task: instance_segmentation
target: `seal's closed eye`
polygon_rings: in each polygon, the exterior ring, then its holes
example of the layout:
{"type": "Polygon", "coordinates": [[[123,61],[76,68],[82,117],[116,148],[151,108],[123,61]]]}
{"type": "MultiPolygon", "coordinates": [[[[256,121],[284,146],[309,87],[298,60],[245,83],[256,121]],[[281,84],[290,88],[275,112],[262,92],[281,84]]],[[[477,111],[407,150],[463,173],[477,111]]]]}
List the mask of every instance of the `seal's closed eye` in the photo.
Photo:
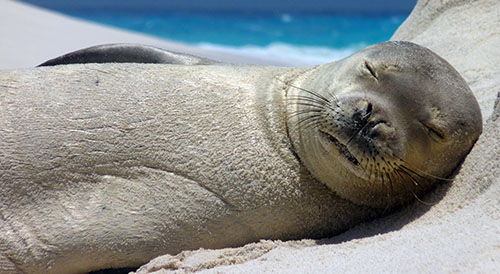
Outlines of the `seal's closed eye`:
{"type": "Polygon", "coordinates": [[[372,66],[368,61],[364,61],[364,66],[365,68],[370,74],[373,78],[378,79],[377,75],[375,71],[372,67],[372,66]]]}
{"type": "Polygon", "coordinates": [[[446,139],[445,135],[443,134],[441,130],[439,130],[436,126],[429,124],[423,123],[423,124],[427,131],[430,137],[434,140],[438,142],[444,142],[446,139]]]}

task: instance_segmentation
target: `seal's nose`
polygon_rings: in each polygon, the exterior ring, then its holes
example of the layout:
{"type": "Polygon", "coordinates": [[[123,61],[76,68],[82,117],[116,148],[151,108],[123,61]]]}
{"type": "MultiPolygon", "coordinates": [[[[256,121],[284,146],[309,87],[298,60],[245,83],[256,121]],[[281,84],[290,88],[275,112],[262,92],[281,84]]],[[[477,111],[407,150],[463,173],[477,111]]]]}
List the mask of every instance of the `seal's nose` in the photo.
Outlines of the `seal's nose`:
{"type": "Polygon", "coordinates": [[[381,120],[374,122],[370,122],[367,131],[367,135],[372,139],[387,140],[394,134],[394,130],[387,122],[383,120],[381,120]]]}
{"type": "Polygon", "coordinates": [[[366,138],[365,142],[366,141],[375,139],[384,140],[388,139],[393,134],[393,130],[386,120],[379,113],[375,114],[376,110],[374,108],[373,104],[365,100],[361,100],[357,103],[352,116],[355,125],[355,129],[356,133],[349,139],[349,143],[357,136],[362,139],[366,138]]]}

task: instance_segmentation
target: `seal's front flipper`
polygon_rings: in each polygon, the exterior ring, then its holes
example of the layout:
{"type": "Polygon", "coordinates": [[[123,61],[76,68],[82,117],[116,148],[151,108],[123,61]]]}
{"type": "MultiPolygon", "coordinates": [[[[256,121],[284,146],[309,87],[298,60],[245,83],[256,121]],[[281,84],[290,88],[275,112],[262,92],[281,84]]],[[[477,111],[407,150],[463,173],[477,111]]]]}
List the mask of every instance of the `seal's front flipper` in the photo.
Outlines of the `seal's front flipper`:
{"type": "Polygon", "coordinates": [[[52,66],[66,64],[99,63],[146,63],[169,64],[196,65],[206,65],[218,63],[212,60],[194,56],[192,55],[173,52],[150,46],[134,44],[105,44],[91,47],[75,51],[55,58],[38,65],[38,67],[45,66],[52,66]]]}

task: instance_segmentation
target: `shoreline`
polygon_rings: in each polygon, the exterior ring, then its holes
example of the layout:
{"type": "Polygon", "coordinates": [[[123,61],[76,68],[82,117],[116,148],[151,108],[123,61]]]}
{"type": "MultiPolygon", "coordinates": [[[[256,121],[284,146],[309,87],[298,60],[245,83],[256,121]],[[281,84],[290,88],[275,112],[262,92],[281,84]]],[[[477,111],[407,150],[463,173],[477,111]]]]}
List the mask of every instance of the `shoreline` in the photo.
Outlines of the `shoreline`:
{"type": "Polygon", "coordinates": [[[148,45],[176,52],[186,53],[219,61],[236,64],[288,66],[296,66],[297,64],[291,61],[259,58],[216,49],[205,49],[177,42],[162,39],[131,31],[116,28],[82,20],[36,6],[12,0],[3,0],[0,12],[0,17],[3,22],[0,32],[3,41],[0,45],[0,70],[33,67],[49,59],[77,50],[96,45],[114,43],[131,43],[148,45]]]}

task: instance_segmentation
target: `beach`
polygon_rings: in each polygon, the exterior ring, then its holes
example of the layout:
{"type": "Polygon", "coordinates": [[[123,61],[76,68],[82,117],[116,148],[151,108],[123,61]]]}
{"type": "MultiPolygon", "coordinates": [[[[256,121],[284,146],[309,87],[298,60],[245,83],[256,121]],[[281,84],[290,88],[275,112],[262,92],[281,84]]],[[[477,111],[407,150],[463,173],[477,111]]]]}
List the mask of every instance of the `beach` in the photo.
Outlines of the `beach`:
{"type": "MultiPolygon", "coordinates": [[[[297,241],[264,240],[240,247],[212,250],[185,251],[179,254],[159,257],[141,268],[135,273],[186,273],[198,271],[202,273],[443,273],[494,273],[500,269],[500,88],[499,50],[500,40],[500,3],[496,0],[482,0],[467,2],[459,0],[437,1],[420,1],[410,16],[391,39],[412,41],[428,47],[450,62],[464,78],[479,101],[483,117],[483,132],[478,141],[462,165],[452,184],[444,183],[417,202],[388,216],[361,224],[346,232],[331,238],[318,240],[305,239],[297,241]]],[[[234,64],[293,66],[299,65],[291,61],[262,59],[214,49],[208,50],[78,20],[47,10],[9,0],[1,0],[0,17],[3,23],[0,27],[0,70],[31,68],[49,59],[74,50],[105,43],[131,43],[146,44],[174,51],[187,53],[234,64]]]]}
{"type": "Polygon", "coordinates": [[[112,43],[124,43],[145,44],[177,52],[186,53],[228,63],[239,64],[271,65],[286,66],[298,65],[290,61],[282,60],[262,59],[215,49],[204,49],[132,32],[87,22],[69,17],[62,14],[11,0],[1,0],[0,18],[4,22],[0,26],[0,35],[2,39],[0,46],[0,69],[8,69],[33,67],[45,61],[72,51],[96,45],[112,43]]]}

